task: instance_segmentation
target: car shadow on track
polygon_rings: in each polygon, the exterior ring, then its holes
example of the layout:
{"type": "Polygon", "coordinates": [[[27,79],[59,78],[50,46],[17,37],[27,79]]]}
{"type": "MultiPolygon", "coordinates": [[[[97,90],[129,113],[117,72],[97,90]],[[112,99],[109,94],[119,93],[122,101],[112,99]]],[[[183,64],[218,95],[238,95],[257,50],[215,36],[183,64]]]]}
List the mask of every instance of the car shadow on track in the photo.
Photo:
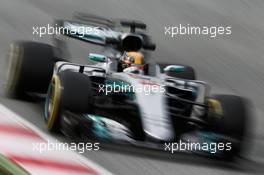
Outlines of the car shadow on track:
{"type": "Polygon", "coordinates": [[[147,159],[154,159],[167,162],[181,164],[187,164],[191,165],[198,166],[210,167],[218,169],[224,169],[230,171],[241,173],[248,173],[252,174],[256,173],[256,174],[264,171],[264,164],[248,159],[244,157],[239,157],[231,161],[232,160],[228,161],[222,159],[218,159],[210,158],[203,156],[185,153],[178,152],[173,154],[171,154],[167,152],[159,151],[143,148],[139,148],[132,146],[125,146],[112,143],[104,143],[100,144],[100,149],[104,151],[111,152],[115,152],[119,154],[124,154],[130,156],[139,157],[147,159]]]}

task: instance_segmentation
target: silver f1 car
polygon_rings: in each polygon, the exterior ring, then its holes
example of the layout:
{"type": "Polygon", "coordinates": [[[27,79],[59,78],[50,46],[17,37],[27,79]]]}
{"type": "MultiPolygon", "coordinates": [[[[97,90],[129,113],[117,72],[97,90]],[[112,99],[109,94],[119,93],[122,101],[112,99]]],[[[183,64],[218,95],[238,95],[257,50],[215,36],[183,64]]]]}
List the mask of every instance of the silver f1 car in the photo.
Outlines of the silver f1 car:
{"type": "MultiPolygon", "coordinates": [[[[134,71],[124,72],[120,67],[120,58],[115,54],[111,56],[98,54],[89,54],[89,59],[97,64],[84,65],[76,64],[54,56],[54,48],[50,45],[32,42],[15,42],[10,49],[10,63],[8,85],[9,92],[22,98],[33,92],[46,95],[44,114],[47,127],[50,131],[60,131],[68,136],[122,143],[126,143],[165,150],[164,146],[181,142],[198,144],[207,143],[216,143],[217,150],[213,153],[205,149],[185,150],[214,156],[227,157],[233,157],[242,151],[248,117],[246,102],[243,98],[231,95],[211,95],[209,86],[204,82],[195,79],[195,73],[193,67],[176,64],[154,63],[145,63],[140,68],[141,72],[134,71]]],[[[146,34],[134,31],[138,27],[145,28],[145,25],[134,21],[127,21],[122,24],[132,27],[129,33],[114,30],[115,28],[105,24],[96,29],[103,31],[81,36],[79,32],[69,35],[82,40],[110,46],[120,53],[124,53],[128,51],[138,51],[144,49],[155,49],[154,45],[146,34]]],[[[92,26],[91,18],[86,17],[84,22],[77,21],[73,22],[61,21],[60,25],[68,25],[67,30],[72,30],[84,25],[92,26]]],[[[98,18],[92,22],[98,22],[98,18]]]]}

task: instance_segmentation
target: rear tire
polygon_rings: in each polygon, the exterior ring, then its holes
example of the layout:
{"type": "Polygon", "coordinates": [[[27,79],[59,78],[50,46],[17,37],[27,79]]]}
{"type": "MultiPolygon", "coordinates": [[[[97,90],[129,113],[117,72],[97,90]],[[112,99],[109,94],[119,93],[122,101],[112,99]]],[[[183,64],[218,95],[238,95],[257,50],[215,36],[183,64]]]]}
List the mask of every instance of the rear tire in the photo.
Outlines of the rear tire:
{"type": "Polygon", "coordinates": [[[53,51],[53,47],[49,45],[35,42],[23,41],[19,41],[21,42],[16,42],[10,45],[9,56],[9,65],[7,79],[7,84],[6,91],[7,89],[7,94],[16,97],[21,97],[25,96],[26,92],[46,93],[53,72],[53,68],[55,61],[53,51]]]}

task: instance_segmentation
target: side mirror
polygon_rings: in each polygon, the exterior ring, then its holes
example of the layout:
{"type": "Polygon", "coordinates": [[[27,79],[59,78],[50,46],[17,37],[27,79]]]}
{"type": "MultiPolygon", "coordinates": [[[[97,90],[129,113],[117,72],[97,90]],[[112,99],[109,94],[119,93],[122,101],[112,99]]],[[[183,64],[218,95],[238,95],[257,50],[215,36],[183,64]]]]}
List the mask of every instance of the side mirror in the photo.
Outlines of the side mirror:
{"type": "Polygon", "coordinates": [[[179,73],[180,72],[184,72],[186,69],[186,67],[181,65],[168,65],[170,66],[166,66],[163,70],[165,73],[172,72],[179,73]]]}
{"type": "Polygon", "coordinates": [[[107,61],[107,57],[104,55],[91,53],[89,55],[89,60],[95,61],[98,62],[106,62],[107,61]]]}

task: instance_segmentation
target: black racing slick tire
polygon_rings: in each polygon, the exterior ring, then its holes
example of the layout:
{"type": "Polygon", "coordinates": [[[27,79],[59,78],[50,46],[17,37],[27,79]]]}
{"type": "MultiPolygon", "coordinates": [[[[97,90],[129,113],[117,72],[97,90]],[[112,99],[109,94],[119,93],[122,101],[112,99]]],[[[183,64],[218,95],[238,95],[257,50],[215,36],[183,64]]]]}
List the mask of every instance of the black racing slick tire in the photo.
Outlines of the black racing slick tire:
{"type": "Polygon", "coordinates": [[[162,72],[163,72],[163,69],[167,66],[171,65],[175,65],[184,66],[184,71],[178,72],[167,72],[166,74],[171,77],[176,78],[178,78],[190,80],[196,80],[196,75],[195,71],[193,67],[184,65],[176,64],[160,63],[161,64],[157,64],[159,65],[162,72]]]}
{"type": "Polygon", "coordinates": [[[91,81],[88,76],[81,73],[68,71],[64,71],[59,73],[58,75],[54,75],[50,84],[45,104],[45,118],[48,130],[53,131],[58,131],[60,128],[60,118],[63,111],[68,111],[79,114],[86,113],[91,113],[93,109],[93,95],[91,81]]]}
{"type": "Polygon", "coordinates": [[[46,93],[53,72],[53,68],[55,61],[53,51],[53,47],[47,44],[40,43],[27,41],[20,41],[11,44],[9,49],[8,60],[9,63],[7,77],[7,85],[6,89],[9,96],[10,95],[16,97],[24,96],[27,92],[46,93]]]}
{"type": "Polygon", "coordinates": [[[213,120],[212,125],[214,130],[218,133],[225,136],[229,139],[232,146],[231,150],[225,152],[227,158],[232,158],[237,155],[239,155],[242,151],[245,144],[245,137],[247,136],[250,119],[249,117],[248,102],[247,100],[241,97],[232,95],[216,95],[212,97],[211,102],[211,107],[214,106],[215,110],[208,115],[213,115],[213,116],[218,119],[213,120]]]}

